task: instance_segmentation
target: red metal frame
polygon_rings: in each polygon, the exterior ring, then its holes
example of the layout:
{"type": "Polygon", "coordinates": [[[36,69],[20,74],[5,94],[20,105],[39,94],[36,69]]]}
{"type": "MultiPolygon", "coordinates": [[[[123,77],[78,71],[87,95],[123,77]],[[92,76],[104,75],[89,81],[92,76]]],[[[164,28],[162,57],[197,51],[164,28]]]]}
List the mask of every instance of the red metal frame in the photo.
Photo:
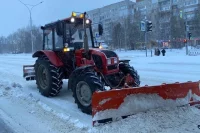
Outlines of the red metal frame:
{"type": "Polygon", "coordinates": [[[33,54],[33,57],[39,57],[43,55],[46,55],[48,59],[49,59],[51,63],[57,67],[59,67],[63,66],[63,63],[62,62],[55,53],[54,51],[48,50],[40,50],[42,51],[38,51],[33,54]]]}
{"type": "MultiPolygon", "coordinates": [[[[64,65],[63,63],[58,57],[55,53],[54,51],[48,50],[40,50],[42,51],[38,51],[32,55],[34,56],[32,57],[39,57],[43,55],[46,55],[48,59],[49,59],[51,63],[57,67],[63,66],[64,65]]],[[[112,70],[108,70],[107,66],[110,66],[107,63],[107,58],[105,54],[99,51],[99,49],[90,49],[89,53],[93,54],[98,55],[101,57],[103,65],[103,68],[102,73],[105,75],[107,75],[119,72],[119,67],[117,67],[117,69],[112,70]]],[[[95,65],[94,61],[93,61],[91,57],[91,60],[89,60],[83,57],[84,49],[80,49],[75,52],[76,62],[76,66],[80,67],[83,66],[91,65],[95,65]]],[[[116,58],[116,57],[112,57],[110,58],[111,60],[111,65],[114,65],[114,58],[116,58]]],[[[119,62],[119,60],[117,56],[117,60],[118,62],[116,63],[118,66],[119,62]]],[[[96,67],[94,68],[97,70],[99,70],[96,67]]]]}
{"type": "MultiPolygon", "coordinates": [[[[112,70],[108,70],[107,66],[110,66],[107,63],[107,59],[104,53],[100,52],[99,49],[90,49],[89,53],[93,54],[98,55],[101,57],[103,65],[103,68],[102,73],[105,75],[107,75],[119,72],[119,67],[117,67],[117,69],[112,70]]],[[[85,57],[84,59],[82,53],[84,53],[84,49],[79,49],[81,50],[77,50],[75,54],[76,58],[76,64],[79,68],[81,66],[91,65],[95,65],[94,61],[93,61],[91,57],[91,60],[87,60],[85,57]]],[[[114,65],[114,59],[112,56],[111,61],[111,65],[114,65]]],[[[119,60],[117,56],[117,58],[118,62],[115,64],[119,64],[119,60]]],[[[98,70],[97,68],[94,69],[98,70]]]]}

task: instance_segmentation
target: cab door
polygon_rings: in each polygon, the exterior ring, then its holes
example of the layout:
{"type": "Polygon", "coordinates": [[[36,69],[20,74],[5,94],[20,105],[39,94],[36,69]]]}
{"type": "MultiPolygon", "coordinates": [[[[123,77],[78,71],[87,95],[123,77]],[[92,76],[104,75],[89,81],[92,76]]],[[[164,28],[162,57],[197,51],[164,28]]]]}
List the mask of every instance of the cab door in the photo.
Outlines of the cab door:
{"type": "Polygon", "coordinates": [[[43,32],[43,50],[53,50],[53,43],[54,45],[53,41],[54,43],[53,38],[53,30],[49,28],[48,29],[44,29],[43,32]]]}

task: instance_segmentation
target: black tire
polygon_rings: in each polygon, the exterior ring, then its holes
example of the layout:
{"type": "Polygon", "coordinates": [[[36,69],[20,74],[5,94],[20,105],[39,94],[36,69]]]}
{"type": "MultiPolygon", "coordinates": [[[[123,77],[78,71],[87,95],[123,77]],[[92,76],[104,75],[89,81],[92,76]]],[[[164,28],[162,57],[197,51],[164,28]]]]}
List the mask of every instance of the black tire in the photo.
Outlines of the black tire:
{"type": "MultiPolygon", "coordinates": [[[[98,76],[95,75],[94,71],[86,71],[82,73],[76,78],[76,79],[72,86],[73,96],[78,107],[83,113],[90,114],[92,113],[92,109],[91,105],[92,101],[92,95],[94,92],[99,90],[103,90],[103,85],[98,76]],[[80,96],[82,92],[79,91],[82,90],[84,94],[86,90],[88,90],[88,96],[84,97],[84,100],[88,99],[87,100],[85,104],[83,100],[80,100],[81,99],[80,96]],[[87,86],[86,89],[82,87],[84,86],[83,85],[87,86]],[[80,86],[81,84],[82,86],[80,86]]],[[[83,99],[83,95],[82,98],[83,99]]]]}
{"type": "Polygon", "coordinates": [[[63,81],[62,83],[63,76],[63,73],[60,67],[56,67],[52,64],[50,62],[47,58],[39,58],[36,60],[35,67],[36,83],[40,93],[44,96],[48,97],[51,96],[57,96],[62,88],[63,81]]]}
{"type": "MultiPolygon", "coordinates": [[[[35,73],[35,77],[37,77],[37,69],[39,65],[39,61],[41,60],[45,60],[45,61],[49,62],[49,59],[44,55],[43,55],[37,59],[34,66],[35,73]]],[[[36,79],[36,84],[38,89],[39,89],[38,82],[36,79]]]]}
{"type": "Polygon", "coordinates": [[[120,63],[119,66],[120,71],[122,71],[125,75],[130,74],[131,77],[132,75],[132,79],[133,78],[135,82],[133,86],[134,87],[139,87],[140,85],[140,78],[137,71],[132,67],[128,64],[122,63],[120,63]]]}

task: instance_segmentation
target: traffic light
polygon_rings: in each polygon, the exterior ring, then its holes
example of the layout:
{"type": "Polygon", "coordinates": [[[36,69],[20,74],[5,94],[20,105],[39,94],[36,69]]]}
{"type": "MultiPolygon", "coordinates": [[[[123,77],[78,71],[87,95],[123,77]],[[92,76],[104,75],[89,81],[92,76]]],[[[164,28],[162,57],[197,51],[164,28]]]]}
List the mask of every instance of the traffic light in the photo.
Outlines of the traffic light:
{"type": "Polygon", "coordinates": [[[98,24],[98,27],[99,35],[102,35],[103,33],[103,28],[102,24],[98,24]]]}
{"type": "Polygon", "coordinates": [[[152,31],[152,22],[151,21],[147,21],[146,24],[146,26],[147,32],[152,31]]]}
{"type": "Polygon", "coordinates": [[[188,37],[190,41],[192,34],[192,33],[188,33],[188,37]]]}
{"type": "Polygon", "coordinates": [[[187,43],[187,39],[184,39],[184,43],[187,43]]]}

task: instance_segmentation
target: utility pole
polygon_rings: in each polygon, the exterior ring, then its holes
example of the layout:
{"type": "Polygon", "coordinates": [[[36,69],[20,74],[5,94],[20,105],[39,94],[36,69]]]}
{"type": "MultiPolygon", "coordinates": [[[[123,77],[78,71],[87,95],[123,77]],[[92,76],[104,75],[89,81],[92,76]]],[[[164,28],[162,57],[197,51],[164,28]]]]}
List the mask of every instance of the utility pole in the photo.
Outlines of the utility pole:
{"type": "Polygon", "coordinates": [[[170,34],[169,39],[170,41],[169,46],[172,47],[171,45],[172,41],[172,24],[171,21],[172,23],[173,10],[173,3],[172,2],[174,1],[170,0],[170,34]]]}
{"type": "Polygon", "coordinates": [[[140,30],[144,32],[145,38],[145,46],[146,58],[147,56],[147,20],[146,19],[143,21],[141,21],[140,26],[140,30]]]}
{"type": "MultiPolygon", "coordinates": [[[[185,32],[186,41],[188,37],[189,27],[187,23],[187,15],[185,13],[185,17],[186,21],[185,24],[185,28],[186,34],[185,32]]],[[[186,50],[186,55],[188,55],[188,40],[185,44],[186,50]]]]}
{"type": "MultiPolygon", "coordinates": [[[[147,56],[147,32],[151,32],[152,30],[152,26],[153,28],[152,23],[151,21],[146,20],[145,24],[146,23],[145,37],[146,49],[146,58],[147,56]]],[[[152,56],[152,48],[151,50],[151,58],[152,56]]]]}
{"type": "Polygon", "coordinates": [[[146,56],[147,58],[147,32],[145,30],[145,46],[146,56]]]}
{"type": "Polygon", "coordinates": [[[23,3],[21,0],[17,0],[24,5],[28,10],[30,15],[30,25],[31,39],[32,53],[34,52],[33,48],[34,50],[33,45],[33,39],[32,26],[32,9],[37,6],[43,3],[43,1],[39,2],[38,4],[32,5],[23,3]]]}

